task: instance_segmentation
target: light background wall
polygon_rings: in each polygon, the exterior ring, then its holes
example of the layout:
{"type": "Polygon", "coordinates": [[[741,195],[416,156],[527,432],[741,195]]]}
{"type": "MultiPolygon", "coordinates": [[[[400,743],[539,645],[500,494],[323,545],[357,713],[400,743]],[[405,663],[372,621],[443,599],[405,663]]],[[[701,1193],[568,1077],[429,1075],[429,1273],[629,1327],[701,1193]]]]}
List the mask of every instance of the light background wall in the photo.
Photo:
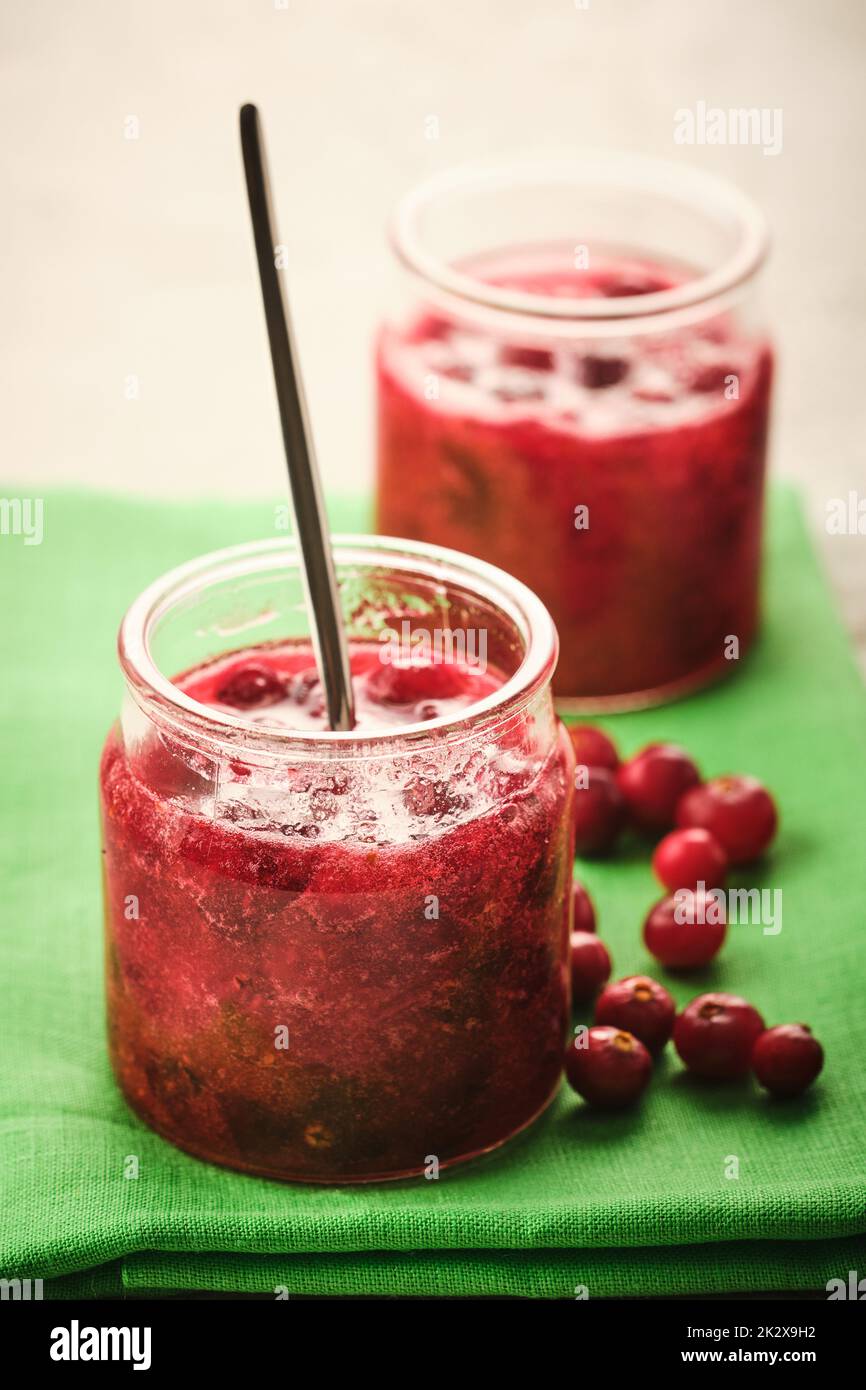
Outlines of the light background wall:
{"type": "Polygon", "coordinates": [[[866,333],[864,329],[866,4],[850,0],[589,0],[586,10],[572,0],[275,0],[3,0],[0,9],[0,185],[4,193],[0,391],[4,475],[32,488],[64,483],[166,494],[275,494],[283,469],[244,199],[236,127],[238,104],[255,99],[266,120],[278,207],[321,462],[329,489],[363,491],[371,477],[372,431],[370,341],[390,276],[382,228],[395,198],[419,178],[453,163],[607,145],[690,161],[733,179],[765,207],[776,239],[766,292],[782,355],[773,465],[807,490],[811,520],[860,648],[866,652],[866,537],[828,538],[824,525],[826,500],[854,488],[866,497],[866,333]],[[784,144],[778,158],[753,147],[680,148],[673,143],[674,111],[702,100],[717,107],[782,107],[784,144]],[[140,399],[125,399],[125,379],[139,377],[140,399]],[[438,117],[439,140],[425,138],[425,119],[438,117]],[[141,123],[138,140],[124,138],[129,116],[141,123]]]}

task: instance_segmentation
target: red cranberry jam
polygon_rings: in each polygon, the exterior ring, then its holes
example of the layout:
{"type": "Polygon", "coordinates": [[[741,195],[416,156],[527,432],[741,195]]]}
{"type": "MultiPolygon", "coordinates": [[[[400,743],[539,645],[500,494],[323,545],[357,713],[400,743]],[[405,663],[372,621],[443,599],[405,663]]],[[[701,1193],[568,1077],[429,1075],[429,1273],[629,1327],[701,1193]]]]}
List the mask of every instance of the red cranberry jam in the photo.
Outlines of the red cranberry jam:
{"type": "Polygon", "coordinates": [[[138,1115],[168,1139],[201,1158],[277,1178],[341,1182],[409,1175],[489,1150],[526,1125],[545,1107],[558,1085],[569,1014],[567,955],[571,880],[573,751],[544,694],[495,727],[454,742],[446,725],[418,734],[425,721],[458,721],[503,684],[503,676],[456,661],[388,665],[375,643],[355,642],[350,652],[360,737],[412,724],[415,733],[395,750],[373,743],[358,757],[344,747],[310,750],[303,738],[326,729],[322,695],[309,645],[290,642],[231,653],[187,673],[175,683],[202,706],[241,717],[252,728],[288,735],[289,756],[267,761],[243,744],[215,763],[189,738],[154,721],[133,744],[117,727],[108,736],[101,763],[111,1057],[121,1088],[138,1115]]]}
{"type": "MultiPolygon", "coordinates": [[[[530,315],[474,318],[469,305],[460,317],[425,310],[381,334],[378,352],[378,531],[447,545],[488,560],[519,578],[539,595],[557,622],[562,650],[553,689],[558,696],[591,706],[651,703],[701,684],[731,668],[731,637],[743,655],[756,632],[765,456],[772,364],[770,346],[728,313],[674,327],[651,315],[601,336],[586,318],[556,336],[530,315]]],[[[573,250],[549,245],[462,266],[482,284],[551,298],[624,300],[670,290],[689,278],[683,270],[619,257],[593,257],[589,269],[574,269],[573,250]]]]}

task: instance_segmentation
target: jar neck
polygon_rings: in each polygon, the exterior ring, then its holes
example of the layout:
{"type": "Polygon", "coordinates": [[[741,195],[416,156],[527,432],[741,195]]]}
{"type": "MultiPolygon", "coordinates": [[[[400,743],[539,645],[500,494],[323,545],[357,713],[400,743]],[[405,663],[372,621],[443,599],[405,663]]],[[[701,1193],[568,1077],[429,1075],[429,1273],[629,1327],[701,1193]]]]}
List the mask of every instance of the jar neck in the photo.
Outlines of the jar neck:
{"type": "Polygon", "coordinates": [[[260,645],[282,621],[302,617],[300,557],[291,539],[258,542],[204,556],[167,574],[151,586],[132,604],[120,628],[118,651],[130,698],[140,715],[173,738],[213,756],[230,758],[242,752],[265,764],[392,757],[430,745],[497,738],[550,702],[549,685],[558,652],[556,633],[545,607],[527,588],[495,567],[443,548],[378,537],[334,537],[334,553],[350,641],[361,614],[366,638],[372,625],[388,620],[388,602],[407,590],[416,604],[429,599],[426,628],[434,617],[454,627],[460,618],[494,624],[499,650],[513,653],[501,687],[458,714],[373,732],[301,732],[263,727],[242,716],[199,703],[173,682],[172,677],[238,647],[260,645]],[[182,652],[168,669],[155,650],[159,645],[182,652]],[[253,641],[231,642],[242,633],[253,641]]]}
{"type": "Polygon", "coordinates": [[[427,297],[446,313],[482,320],[495,331],[515,333],[526,329],[551,336],[627,335],[678,327],[710,318],[730,308],[750,292],[769,251],[769,236],[763,216],[750,199],[725,182],[697,170],[663,161],[603,152],[570,160],[485,168],[454,169],[429,180],[403,198],[391,223],[391,242],[397,256],[427,297]],[[622,245],[637,224],[642,231],[628,253],[687,264],[700,227],[706,246],[704,263],[673,287],[638,295],[590,298],[547,295],[487,282],[469,268],[482,252],[559,242],[572,231],[576,238],[584,222],[595,242],[622,245]]]}

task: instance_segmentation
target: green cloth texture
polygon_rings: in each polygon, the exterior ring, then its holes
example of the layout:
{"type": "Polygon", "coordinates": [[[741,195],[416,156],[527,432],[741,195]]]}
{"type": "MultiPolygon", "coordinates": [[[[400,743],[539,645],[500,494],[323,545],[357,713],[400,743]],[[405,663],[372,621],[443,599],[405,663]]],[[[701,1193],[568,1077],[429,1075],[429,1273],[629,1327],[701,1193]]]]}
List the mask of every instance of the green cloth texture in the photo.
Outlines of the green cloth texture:
{"type": "MultiPolygon", "coordinates": [[[[658,738],[683,743],[708,775],[745,770],[767,781],[781,804],[781,832],[766,865],[735,877],[734,884],[783,890],[783,930],[768,936],[756,925],[733,925],[719,961],[690,977],[667,977],[648,957],[639,937],[643,916],[657,896],[646,847],[635,843],[607,862],[580,863],[619,977],[641,971],[662,975],[680,1004],[709,988],[744,994],[769,1022],[808,1021],[826,1047],[826,1071],[811,1092],[794,1102],[773,1102],[750,1081],[714,1086],[689,1079],[669,1047],[639,1108],[623,1115],[594,1114],[565,1089],[536,1127],[497,1154],[429,1181],[335,1188],[283,1184],[244,1176],[191,1159],[153,1134],[131,1114],[113,1084],[105,1050],[96,769],[103,739],[120,706],[121,682],[114,647],[118,623],[131,598],[163,571],[209,549],[275,533],[273,504],[167,503],[74,493],[46,495],[42,545],[0,536],[4,646],[2,742],[2,1061],[0,1065],[0,1277],[43,1278],[48,1297],[170,1294],[192,1289],[297,1295],[514,1295],[571,1299],[582,1285],[591,1297],[810,1289],[866,1266],[866,949],[866,694],[806,536],[798,500],[789,489],[775,488],[770,505],[765,627],[756,650],[726,683],[678,704],[602,720],[627,754],[658,738]],[[124,1177],[128,1155],[139,1158],[139,1177],[124,1177]]],[[[334,530],[365,529],[367,504],[344,499],[330,505],[334,530]]]]}

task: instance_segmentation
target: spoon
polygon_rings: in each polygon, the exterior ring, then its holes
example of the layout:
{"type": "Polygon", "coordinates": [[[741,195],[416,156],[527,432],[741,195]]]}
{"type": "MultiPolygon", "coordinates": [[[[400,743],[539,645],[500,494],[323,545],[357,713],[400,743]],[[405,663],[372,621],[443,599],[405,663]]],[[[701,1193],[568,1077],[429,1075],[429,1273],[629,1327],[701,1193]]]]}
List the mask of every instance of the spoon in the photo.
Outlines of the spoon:
{"type": "Polygon", "coordinates": [[[332,731],[350,731],[355,723],[347,639],[341,613],[327,519],[287,300],[275,261],[276,238],[263,133],[257,107],[247,103],[240,109],[240,134],[248,198],[276,392],[287,464],[309,621],[316,664],[324,692],[329,725],[332,731]]]}

